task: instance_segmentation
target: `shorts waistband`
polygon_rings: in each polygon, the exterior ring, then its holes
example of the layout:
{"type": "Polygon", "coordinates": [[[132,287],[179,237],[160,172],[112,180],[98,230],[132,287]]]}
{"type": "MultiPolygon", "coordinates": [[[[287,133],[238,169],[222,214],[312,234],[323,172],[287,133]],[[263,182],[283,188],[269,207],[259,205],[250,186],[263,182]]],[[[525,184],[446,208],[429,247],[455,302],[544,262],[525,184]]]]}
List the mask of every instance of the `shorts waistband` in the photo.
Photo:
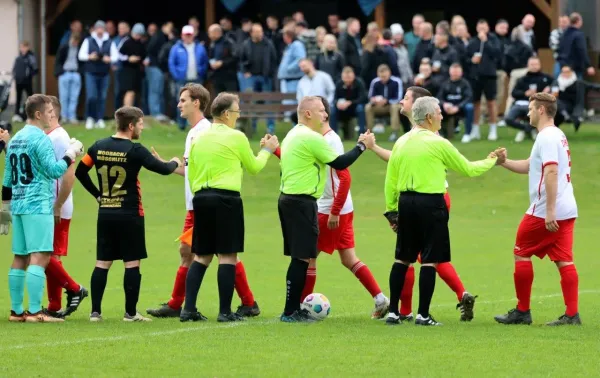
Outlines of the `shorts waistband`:
{"type": "Polygon", "coordinates": [[[199,191],[195,192],[195,195],[204,194],[210,194],[210,193],[222,195],[226,196],[239,197],[240,197],[240,192],[236,191],[232,191],[223,189],[202,189],[199,191]]]}
{"type": "Polygon", "coordinates": [[[303,194],[289,194],[281,193],[281,196],[284,197],[295,198],[305,200],[309,200],[315,202],[318,200],[314,197],[309,195],[303,194]]]}
{"type": "Polygon", "coordinates": [[[400,196],[410,196],[419,197],[438,198],[443,198],[445,194],[441,193],[422,193],[411,191],[402,191],[404,192],[400,192],[400,196]]]}

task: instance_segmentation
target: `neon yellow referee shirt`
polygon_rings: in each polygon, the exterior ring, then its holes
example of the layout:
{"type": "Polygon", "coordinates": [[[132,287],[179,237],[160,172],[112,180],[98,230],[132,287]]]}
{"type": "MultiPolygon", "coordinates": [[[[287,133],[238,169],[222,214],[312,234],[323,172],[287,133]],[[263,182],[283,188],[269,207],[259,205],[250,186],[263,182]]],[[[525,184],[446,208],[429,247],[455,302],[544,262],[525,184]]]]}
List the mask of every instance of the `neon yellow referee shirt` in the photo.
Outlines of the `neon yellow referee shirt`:
{"type": "Polygon", "coordinates": [[[385,184],[386,211],[397,211],[400,192],[407,191],[413,191],[418,193],[437,194],[442,194],[446,192],[446,172],[448,168],[469,177],[478,176],[488,171],[495,165],[497,158],[488,158],[480,161],[470,162],[446,139],[426,129],[417,128],[398,139],[394,145],[388,165],[385,184]]]}
{"type": "Polygon", "coordinates": [[[198,134],[192,142],[188,160],[188,178],[192,193],[205,189],[218,189],[241,192],[243,168],[251,174],[256,174],[264,168],[271,154],[268,150],[262,149],[255,158],[248,139],[242,132],[233,129],[223,124],[212,124],[210,128],[198,134]]]}

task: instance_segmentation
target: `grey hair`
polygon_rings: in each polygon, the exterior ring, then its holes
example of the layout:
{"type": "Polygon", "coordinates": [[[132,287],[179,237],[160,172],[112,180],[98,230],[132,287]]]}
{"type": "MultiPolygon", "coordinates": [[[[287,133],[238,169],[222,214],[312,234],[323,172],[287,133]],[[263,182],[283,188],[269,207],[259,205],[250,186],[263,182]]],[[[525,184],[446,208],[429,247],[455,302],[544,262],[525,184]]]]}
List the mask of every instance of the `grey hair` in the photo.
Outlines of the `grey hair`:
{"type": "Polygon", "coordinates": [[[416,125],[422,125],[426,119],[426,116],[429,115],[433,116],[436,110],[436,106],[440,103],[438,99],[434,97],[426,96],[417,99],[414,103],[412,107],[412,116],[413,120],[416,125]]]}

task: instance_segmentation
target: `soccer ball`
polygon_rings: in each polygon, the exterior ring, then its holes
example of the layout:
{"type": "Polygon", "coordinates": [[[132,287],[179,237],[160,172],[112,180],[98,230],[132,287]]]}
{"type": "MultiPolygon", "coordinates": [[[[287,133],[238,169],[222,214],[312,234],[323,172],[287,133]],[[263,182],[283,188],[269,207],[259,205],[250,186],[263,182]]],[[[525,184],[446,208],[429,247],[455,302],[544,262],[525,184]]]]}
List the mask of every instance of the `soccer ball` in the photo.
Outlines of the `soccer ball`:
{"type": "Polygon", "coordinates": [[[322,320],[326,318],[329,314],[331,309],[329,300],[325,295],[318,293],[312,293],[306,297],[301,305],[301,308],[307,310],[313,318],[318,320],[322,320]]]}

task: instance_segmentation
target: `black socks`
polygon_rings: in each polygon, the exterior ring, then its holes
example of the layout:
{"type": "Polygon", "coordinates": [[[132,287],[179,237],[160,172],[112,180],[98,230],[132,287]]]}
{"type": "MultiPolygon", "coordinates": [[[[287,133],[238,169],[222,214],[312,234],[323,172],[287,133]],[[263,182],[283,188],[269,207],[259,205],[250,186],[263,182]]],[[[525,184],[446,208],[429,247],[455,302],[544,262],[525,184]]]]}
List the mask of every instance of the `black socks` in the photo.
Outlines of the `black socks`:
{"type": "Polygon", "coordinates": [[[305,283],[309,263],[292,257],[287,273],[286,280],[286,300],[284,314],[288,316],[300,309],[300,302],[305,283]]]}

